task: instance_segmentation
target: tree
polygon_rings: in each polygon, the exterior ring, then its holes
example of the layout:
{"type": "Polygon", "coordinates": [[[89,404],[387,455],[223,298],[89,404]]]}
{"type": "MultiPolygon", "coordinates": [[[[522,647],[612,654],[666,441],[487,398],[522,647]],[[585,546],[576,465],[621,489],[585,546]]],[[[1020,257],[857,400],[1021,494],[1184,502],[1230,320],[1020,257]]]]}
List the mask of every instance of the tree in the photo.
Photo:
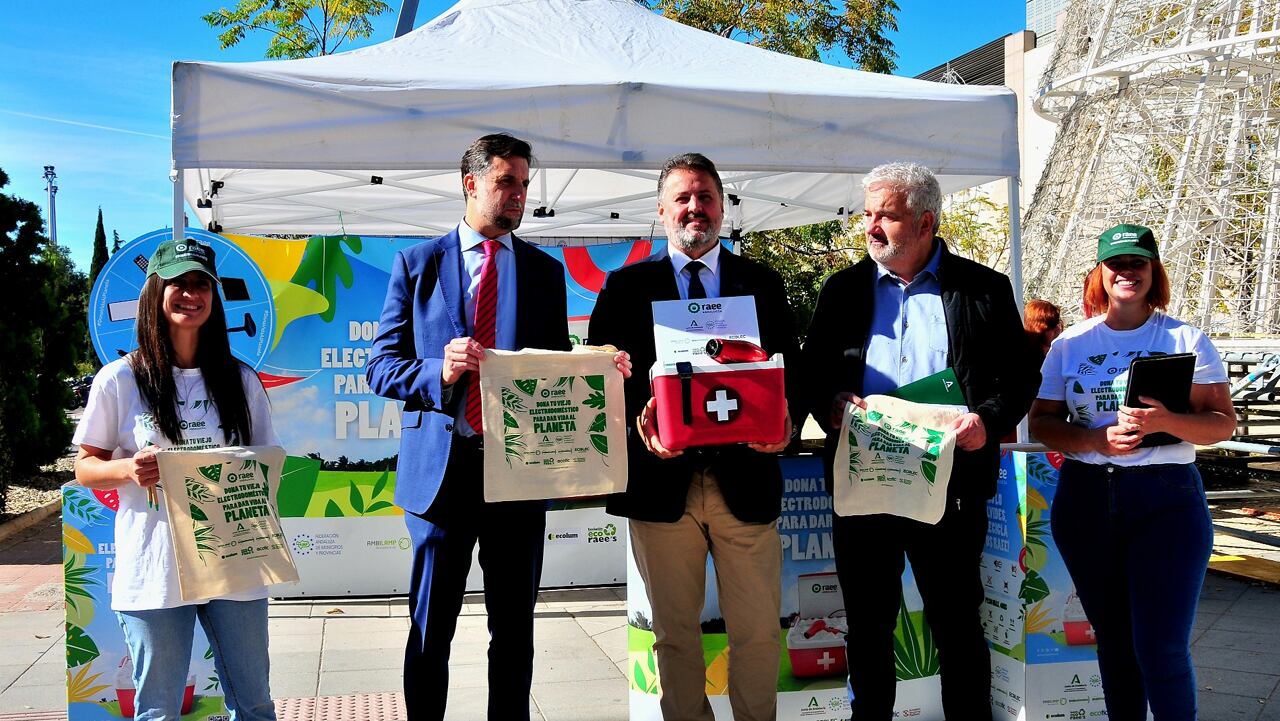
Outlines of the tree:
{"type": "Polygon", "coordinates": [[[223,29],[218,35],[222,50],[237,45],[249,31],[263,31],[271,36],[265,55],[269,58],[298,58],[332,54],[346,42],[371,37],[373,30],[371,19],[390,10],[391,6],[382,0],[239,0],[233,9],[222,8],[201,17],[210,27],[223,29]]]}
{"type": "Polygon", "coordinates": [[[121,243],[121,239],[117,230],[113,230],[113,240],[111,248],[111,253],[113,254],[120,249],[121,243]]]}
{"type": "Polygon", "coordinates": [[[838,220],[824,223],[748,234],[743,239],[742,254],[746,257],[759,261],[779,272],[782,276],[786,293],[795,314],[798,332],[803,337],[811,319],[821,285],[827,276],[852,264],[866,251],[865,238],[854,224],[847,225],[838,220]]]}
{"type": "Polygon", "coordinates": [[[102,209],[99,207],[93,246],[93,250],[88,281],[91,288],[99,273],[108,260],[109,254],[106,242],[106,236],[103,221],[102,209]]]}
{"type": "Polygon", "coordinates": [[[891,72],[895,67],[896,54],[886,33],[897,30],[895,12],[899,9],[895,0],[848,0],[841,7],[825,0],[646,0],[649,7],[666,17],[690,26],[770,50],[812,60],[822,60],[824,55],[839,50],[854,67],[871,72],[891,72]]]}
{"type": "MultiPolygon", "coordinates": [[[[43,233],[43,224],[36,204],[0,192],[0,509],[11,481],[58,457],[70,442],[71,428],[63,409],[71,397],[64,380],[74,371],[75,338],[83,332],[83,324],[77,325],[74,314],[83,304],[65,297],[75,278],[64,249],[53,249],[43,233]]],[[[8,176],[0,169],[0,189],[8,184],[8,176]]]]}
{"type": "MultiPolygon", "coordinates": [[[[818,61],[830,60],[836,50],[852,65],[866,71],[887,73],[894,69],[896,54],[886,33],[897,30],[895,0],[849,0],[839,7],[825,0],[641,0],[666,17],[703,30],[778,52],[818,61]]],[[[766,264],[780,273],[797,319],[797,329],[802,336],[808,326],[821,284],[828,275],[855,262],[865,251],[865,240],[855,226],[833,221],[808,226],[747,234],[743,239],[743,254],[766,264]]]]}
{"type": "Polygon", "coordinates": [[[968,191],[945,197],[938,234],[947,240],[950,249],[958,255],[994,268],[1007,263],[1006,253],[1009,247],[1008,206],[996,203],[983,191],[968,191]]]}

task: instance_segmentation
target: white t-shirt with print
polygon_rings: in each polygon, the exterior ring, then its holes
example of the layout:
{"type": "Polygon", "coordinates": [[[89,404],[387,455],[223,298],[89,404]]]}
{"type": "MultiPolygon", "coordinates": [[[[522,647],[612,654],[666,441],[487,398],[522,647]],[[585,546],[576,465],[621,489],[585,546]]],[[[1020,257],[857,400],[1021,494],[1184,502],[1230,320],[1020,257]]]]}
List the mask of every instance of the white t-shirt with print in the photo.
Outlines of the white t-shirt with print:
{"type": "MultiPolygon", "coordinates": [[[[162,498],[158,510],[148,508],[146,490],[132,482],[117,487],[120,502],[115,524],[116,556],[111,590],[113,610],[126,611],[163,609],[187,605],[181,598],[165,503],[162,498]]],[[[112,450],[112,459],[129,457],[145,446],[176,447],[157,427],[138,389],[127,358],[121,358],[103,367],[94,379],[85,410],[73,437],[73,444],[112,450]]],[[[200,369],[173,369],[179,404],[179,421],[183,428],[183,449],[198,450],[226,445],[215,405],[210,401],[200,369]]],[[[255,372],[242,365],[242,381],[252,425],[252,445],[279,445],[271,424],[269,400],[255,372]]],[[[231,600],[254,600],[267,597],[266,587],[222,597],[231,600]]]]}
{"type": "MultiPolygon", "coordinates": [[[[1039,398],[1066,402],[1071,423],[1093,429],[1115,424],[1127,388],[1129,364],[1134,358],[1159,354],[1194,353],[1196,357],[1193,384],[1226,383],[1228,378],[1220,355],[1209,339],[1200,329],[1155,311],[1145,324],[1134,330],[1117,331],[1106,325],[1103,316],[1097,316],[1068,328],[1052,344],[1043,364],[1039,398]]],[[[1094,451],[1063,453],[1068,457],[1087,463],[1123,466],[1195,462],[1195,450],[1191,443],[1182,442],[1170,445],[1141,448],[1131,454],[1108,456],[1094,451]]]]}

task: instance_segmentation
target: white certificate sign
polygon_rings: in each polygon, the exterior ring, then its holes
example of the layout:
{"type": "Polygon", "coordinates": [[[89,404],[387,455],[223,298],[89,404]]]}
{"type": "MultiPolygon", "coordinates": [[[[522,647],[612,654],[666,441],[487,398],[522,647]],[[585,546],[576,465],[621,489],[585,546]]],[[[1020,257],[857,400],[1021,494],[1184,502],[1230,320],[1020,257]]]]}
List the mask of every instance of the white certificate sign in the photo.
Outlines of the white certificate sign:
{"type": "Polygon", "coordinates": [[[707,341],[714,338],[747,341],[759,346],[760,338],[754,296],[734,296],[694,300],[653,301],[653,310],[655,343],[658,364],[670,364],[685,361],[698,365],[714,364],[705,351],[707,341]]]}

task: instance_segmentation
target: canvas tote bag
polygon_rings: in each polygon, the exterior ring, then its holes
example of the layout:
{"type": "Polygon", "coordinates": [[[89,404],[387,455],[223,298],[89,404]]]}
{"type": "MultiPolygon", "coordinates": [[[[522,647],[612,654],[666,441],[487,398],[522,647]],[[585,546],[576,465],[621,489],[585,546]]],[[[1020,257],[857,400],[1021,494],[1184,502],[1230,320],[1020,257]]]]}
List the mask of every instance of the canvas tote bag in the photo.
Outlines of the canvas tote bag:
{"type": "Polygon", "coordinates": [[[580,346],[569,352],[536,350],[510,351],[486,350],[480,377],[484,432],[484,497],[487,502],[563,498],[606,494],[625,491],[627,476],[627,455],[625,437],[623,379],[613,363],[615,348],[580,346]]]}
{"type": "Polygon", "coordinates": [[[286,451],[276,446],[227,447],[195,451],[167,450],[156,453],[178,573],[181,595],[184,601],[196,601],[250,590],[266,585],[300,580],[275,506],[286,451]]]}
{"type": "Polygon", "coordinates": [[[943,430],[967,410],[961,406],[922,404],[882,395],[872,395],[865,398],[866,410],[847,403],[833,465],[834,487],[834,510],[839,517],[885,513],[934,525],[941,519],[946,509],[947,488],[954,458],[955,432],[943,430]]]}

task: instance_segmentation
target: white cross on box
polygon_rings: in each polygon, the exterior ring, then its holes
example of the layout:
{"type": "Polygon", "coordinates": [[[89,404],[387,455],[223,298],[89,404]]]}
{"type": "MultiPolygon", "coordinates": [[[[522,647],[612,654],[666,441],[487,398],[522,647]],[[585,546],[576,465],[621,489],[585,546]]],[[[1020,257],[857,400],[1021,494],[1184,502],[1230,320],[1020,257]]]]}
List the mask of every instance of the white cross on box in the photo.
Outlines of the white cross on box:
{"type": "Polygon", "coordinates": [[[823,667],[824,671],[829,671],[832,666],[836,663],[836,659],[832,657],[829,651],[824,651],[823,656],[816,661],[817,664],[823,667]]]}
{"type": "Polygon", "coordinates": [[[737,410],[739,406],[737,399],[729,398],[727,391],[724,388],[716,390],[714,399],[706,402],[706,409],[708,413],[714,415],[717,422],[728,422],[730,419],[730,413],[737,410]]]}

